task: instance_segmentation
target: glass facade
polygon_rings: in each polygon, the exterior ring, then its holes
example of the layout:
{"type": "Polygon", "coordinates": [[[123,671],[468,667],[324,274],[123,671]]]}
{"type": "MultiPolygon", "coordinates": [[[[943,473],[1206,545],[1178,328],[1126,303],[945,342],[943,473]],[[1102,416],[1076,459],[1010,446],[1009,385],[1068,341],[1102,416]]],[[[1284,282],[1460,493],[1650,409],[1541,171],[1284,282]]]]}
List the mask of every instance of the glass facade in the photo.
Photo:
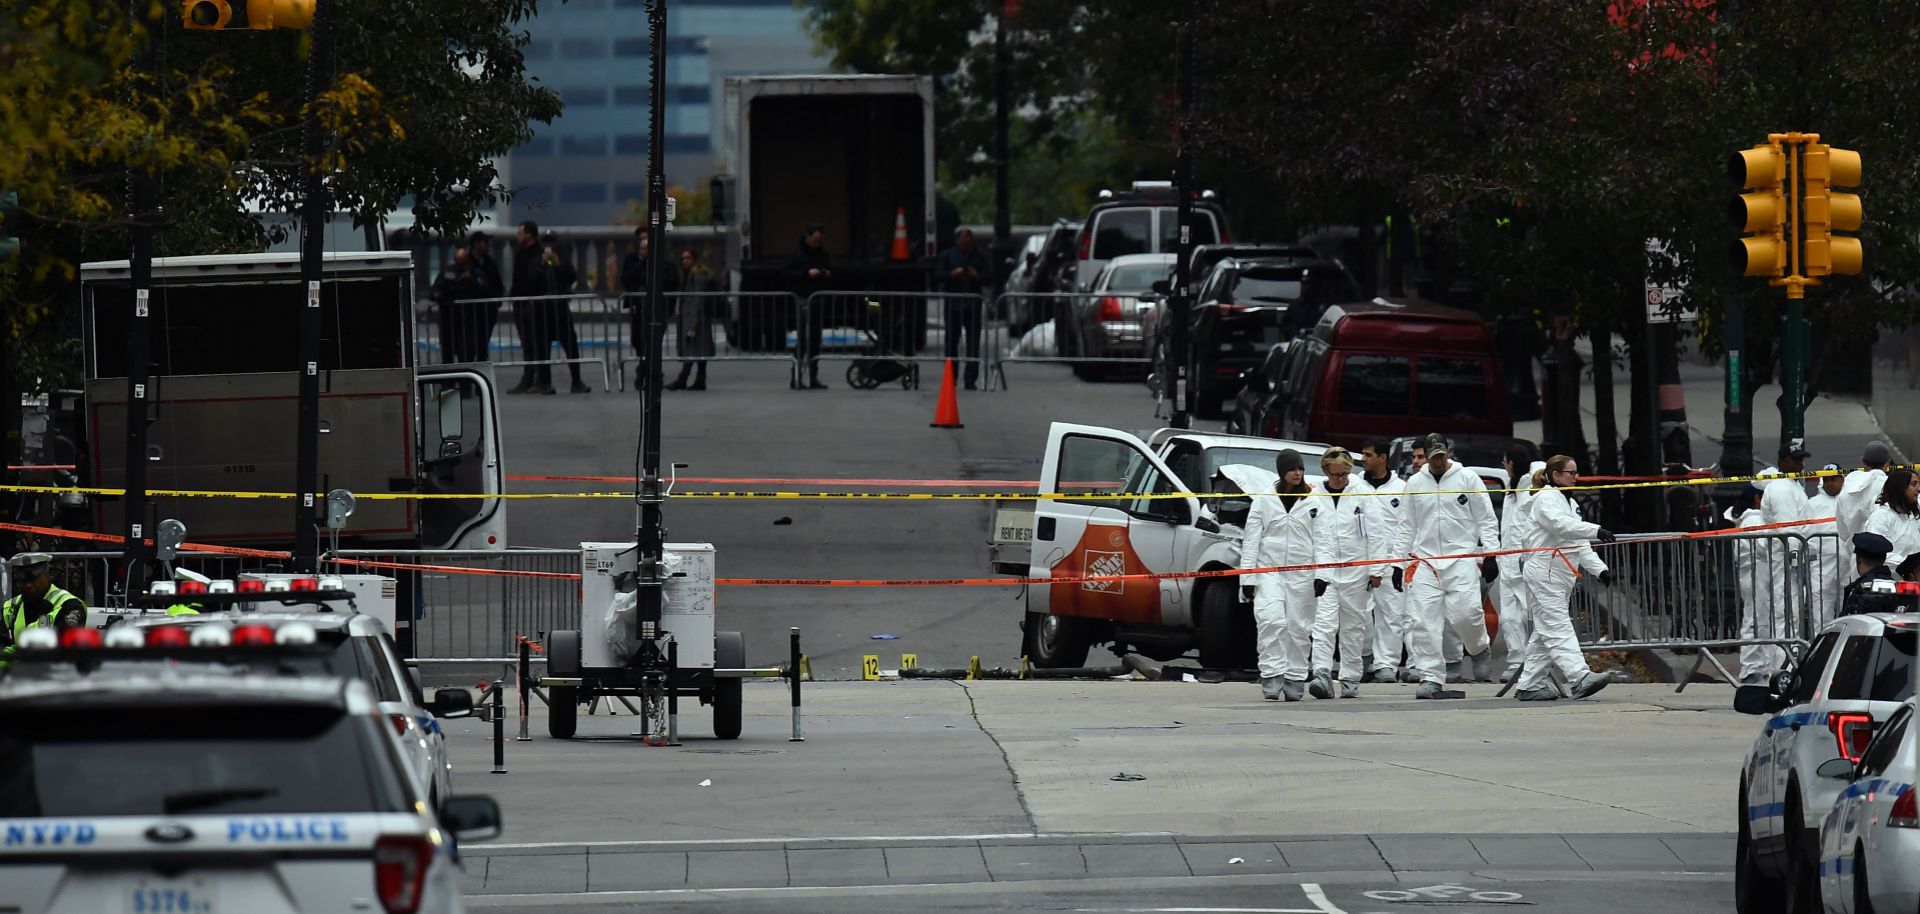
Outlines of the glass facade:
{"type": "MultiPolygon", "coordinates": [[[[551,225],[605,225],[627,217],[628,201],[644,196],[646,170],[649,40],[644,0],[571,0],[542,5],[542,13],[528,23],[530,39],[524,53],[531,77],[560,94],[567,110],[550,125],[535,125],[535,137],[512,153],[504,171],[507,182],[520,190],[512,206],[512,220],[532,219],[551,225]]],[[[819,73],[827,62],[816,55],[804,22],[805,12],[791,0],[671,0],[669,19],[664,152],[668,184],[703,188],[722,156],[715,143],[720,131],[726,76],[819,73]]]]}

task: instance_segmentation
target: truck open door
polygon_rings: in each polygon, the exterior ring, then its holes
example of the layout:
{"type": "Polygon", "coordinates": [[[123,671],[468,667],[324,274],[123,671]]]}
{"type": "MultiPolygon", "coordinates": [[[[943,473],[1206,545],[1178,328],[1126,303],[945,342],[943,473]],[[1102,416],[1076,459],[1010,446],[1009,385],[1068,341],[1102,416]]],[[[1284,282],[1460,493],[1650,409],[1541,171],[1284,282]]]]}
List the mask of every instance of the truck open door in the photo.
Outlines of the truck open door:
{"type": "MultiPolygon", "coordinates": [[[[1034,577],[1071,579],[1092,576],[1172,572],[1183,551],[1178,543],[1198,518],[1199,503],[1139,438],[1114,429],[1058,423],[1051,426],[1039,487],[1040,493],[1064,496],[1038,501],[1035,512],[1030,575],[1034,577]],[[1183,496],[1179,497],[1117,499],[1109,496],[1125,493],[1183,496]]],[[[1184,604],[1181,580],[1064,583],[1032,586],[1028,598],[1029,655],[1038,663],[1084,655],[1083,643],[1091,640],[1095,623],[1163,624],[1163,606],[1184,604]]]]}
{"type": "MultiPolygon", "coordinates": [[[[476,366],[454,365],[420,369],[418,377],[421,424],[421,492],[428,494],[475,494],[498,495],[504,492],[504,468],[501,456],[497,402],[490,374],[476,366]]],[[[432,549],[504,549],[507,545],[505,500],[476,498],[472,499],[426,499],[420,503],[422,547],[432,549]]]]}

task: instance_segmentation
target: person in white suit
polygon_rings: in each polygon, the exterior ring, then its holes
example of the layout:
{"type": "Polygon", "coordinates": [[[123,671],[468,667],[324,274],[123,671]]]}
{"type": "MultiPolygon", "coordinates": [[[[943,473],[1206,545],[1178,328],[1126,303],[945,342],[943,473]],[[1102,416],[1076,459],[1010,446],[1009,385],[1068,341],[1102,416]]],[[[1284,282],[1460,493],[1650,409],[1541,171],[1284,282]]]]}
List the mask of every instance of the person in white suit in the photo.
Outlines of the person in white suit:
{"type": "MultiPolygon", "coordinates": [[[[1307,690],[1317,698],[1334,697],[1330,666],[1336,637],[1339,651],[1339,698],[1358,697],[1366,648],[1370,591],[1378,589],[1386,573],[1384,564],[1317,569],[1314,585],[1318,603],[1312,635],[1312,676],[1307,690]]],[[[1378,540],[1383,531],[1379,518],[1380,497],[1362,480],[1355,477],[1352,454],[1336,446],[1323,453],[1320,462],[1325,485],[1308,510],[1315,523],[1313,535],[1317,565],[1369,561],[1386,558],[1387,546],[1378,540]]]]}
{"type": "MultiPolygon", "coordinates": [[[[1315,616],[1314,573],[1311,569],[1241,575],[1243,590],[1253,601],[1262,694],[1266,700],[1302,700],[1309,669],[1309,647],[1315,616]]],[[[1314,561],[1312,518],[1312,488],[1304,479],[1304,460],[1298,452],[1288,448],[1276,454],[1276,470],[1280,477],[1273,493],[1255,493],[1246,523],[1239,565],[1242,570],[1264,567],[1311,565],[1314,561]]]]}
{"type": "Polygon", "coordinates": [[[1526,507],[1534,528],[1533,545],[1554,551],[1531,553],[1526,569],[1533,628],[1516,697],[1522,701],[1551,701],[1562,697],[1550,677],[1556,667],[1571,686],[1574,699],[1589,697],[1607,686],[1611,677],[1588,668],[1571,620],[1568,602],[1580,574],[1594,575],[1610,582],[1611,572],[1591,547],[1590,542],[1613,543],[1616,537],[1598,524],[1583,520],[1564,490],[1578,483],[1578,465],[1571,457],[1556,454],[1534,478],[1536,491],[1526,507]]]}

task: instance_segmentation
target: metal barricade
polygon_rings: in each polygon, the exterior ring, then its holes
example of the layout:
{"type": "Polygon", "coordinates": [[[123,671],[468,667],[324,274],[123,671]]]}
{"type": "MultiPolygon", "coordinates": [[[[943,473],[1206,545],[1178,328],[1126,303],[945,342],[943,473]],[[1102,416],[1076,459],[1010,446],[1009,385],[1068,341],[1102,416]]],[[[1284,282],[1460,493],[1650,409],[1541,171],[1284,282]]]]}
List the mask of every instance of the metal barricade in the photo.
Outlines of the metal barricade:
{"type": "Polygon", "coordinates": [[[421,317],[433,320],[433,333],[416,325],[417,362],[424,364],[491,362],[495,367],[522,367],[528,370],[527,378],[537,384],[536,368],[550,377],[554,367],[567,366],[573,380],[580,380],[580,365],[597,364],[602,375],[602,390],[612,390],[612,370],[608,364],[625,351],[626,321],[615,298],[597,293],[471,299],[435,304],[421,317]]]}
{"type": "MultiPolygon", "coordinates": [[[[1711,649],[1736,647],[1772,653],[1774,669],[1784,665],[1787,652],[1804,645],[1838,612],[1839,588],[1830,583],[1840,574],[1837,534],[1760,533],[1678,540],[1662,537],[1624,537],[1600,553],[1615,577],[1611,588],[1593,581],[1575,590],[1568,608],[1583,650],[1658,649],[1700,649],[1703,660],[1720,668],[1720,662],[1707,654],[1711,649]]],[[[1558,557],[1534,555],[1527,562],[1560,561],[1558,557]]]]}
{"type": "Polygon", "coordinates": [[[539,637],[543,632],[582,625],[579,591],[580,549],[513,549],[509,550],[342,550],[327,557],[328,567],[343,573],[374,573],[401,579],[400,594],[411,594],[414,605],[396,607],[400,618],[412,617],[413,655],[416,659],[502,662],[514,662],[518,636],[539,637]],[[398,569],[384,565],[418,566],[398,569]]]}
{"type": "Polygon", "coordinates": [[[987,349],[993,356],[993,384],[1004,389],[1007,383],[1004,366],[1009,363],[1068,364],[1082,380],[1100,380],[1111,369],[1149,369],[1151,362],[1156,310],[1154,304],[1132,296],[1106,296],[1068,292],[1032,293],[1011,292],[1000,295],[993,310],[997,319],[991,327],[987,349]]]}
{"type": "MultiPolygon", "coordinates": [[[[669,308],[662,316],[662,349],[664,362],[709,361],[792,361],[801,301],[793,292],[670,292],[665,295],[669,308]]],[[[628,328],[618,368],[622,390],[627,385],[628,366],[642,362],[638,347],[641,340],[638,305],[645,295],[633,292],[622,296],[618,304],[628,328]]]]}
{"type": "Polygon", "coordinates": [[[976,384],[986,367],[983,344],[987,302],[980,294],[962,293],[829,290],[811,293],[802,304],[795,336],[796,369],[818,361],[847,361],[847,382],[862,389],[896,381],[910,387],[917,386],[918,369],[895,377],[890,371],[875,371],[879,363],[938,364],[951,359],[969,384],[976,384]]]}

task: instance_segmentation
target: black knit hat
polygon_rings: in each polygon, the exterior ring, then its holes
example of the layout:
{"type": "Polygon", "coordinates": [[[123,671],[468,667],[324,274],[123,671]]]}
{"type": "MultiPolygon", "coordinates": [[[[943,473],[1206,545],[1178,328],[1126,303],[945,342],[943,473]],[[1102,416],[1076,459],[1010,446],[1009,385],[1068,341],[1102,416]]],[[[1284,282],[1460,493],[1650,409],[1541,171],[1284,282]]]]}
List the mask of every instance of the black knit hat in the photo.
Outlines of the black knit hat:
{"type": "Polygon", "coordinates": [[[1304,462],[1302,456],[1296,451],[1290,448],[1278,452],[1275,459],[1276,471],[1283,477],[1289,472],[1297,470],[1304,470],[1304,462]]]}

